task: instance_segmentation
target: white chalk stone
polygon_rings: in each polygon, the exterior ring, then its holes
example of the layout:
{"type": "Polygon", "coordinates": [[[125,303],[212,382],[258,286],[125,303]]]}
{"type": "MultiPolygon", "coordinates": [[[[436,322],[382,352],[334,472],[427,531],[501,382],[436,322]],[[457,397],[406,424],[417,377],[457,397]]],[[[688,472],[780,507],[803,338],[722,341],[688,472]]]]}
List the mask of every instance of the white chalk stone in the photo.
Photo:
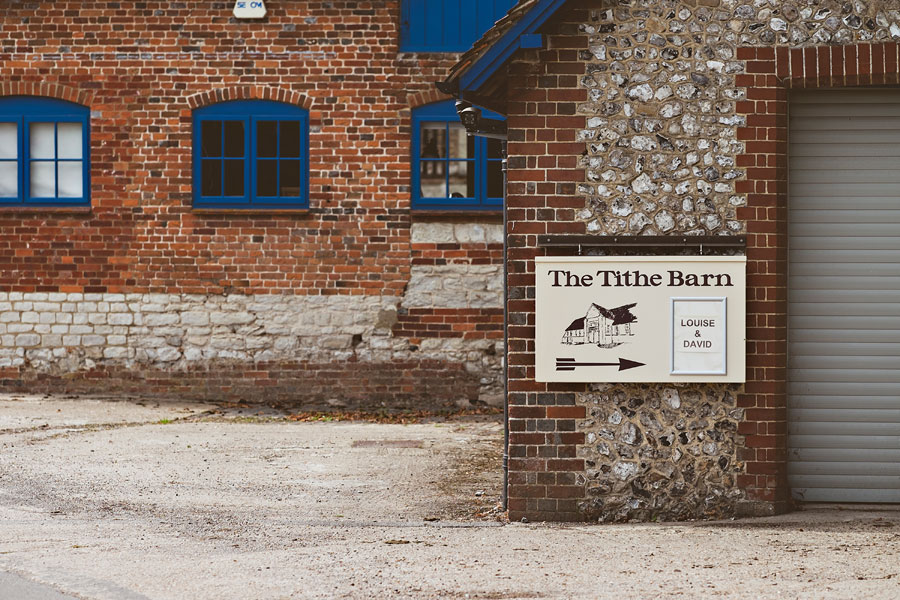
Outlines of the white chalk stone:
{"type": "Polygon", "coordinates": [[[155,327],[169,325],[173,325],[179,322],[179,318],[177,314],[167,313],[153,313],[155,314],[144,315],[142,323],[148,327],[155,327]]]}
{"type": "Polygon", "coordinates": [[[208,313],[200,311],[196,311],[192,312],[186,312],[181,314],[180,319],[181,324],[191,326],[204,326],[208,325],[210,321],[210,317],[208,313]]]}
{"type": "Polygon", "coordinates": [[[41,339],[41,345],[45,347],[54,348],[60,347],[62,344],[62,336],[53,334],[49,334],[47,335],[43,335],[41,339]]]}
{"type": "MultiPolygon", "coordinates": [[[[396,314],[401,302],[412,307],[417,301],[434,308],[502,308],[502,265],[453,264],[433,267],[414,267],[406,298],[391,296],[301,296],[289,295],[243,296],[69,294],[41,299],[54,305],[56,310],[0,311],[0,356],[35,370],[63,373],[91,368],[105,361],[127,361],[136,368],[176,369],[211,360],[301,360],[333,362],[353,357],[359,361],[384,362],[406,359],[450,360],[482,376],[500,368],[501,353],[484,354],[491,341],[433,338],[412,350],[407,339],[391,337],[392,320],[384,321],[384,314],[396,314]],[[46,323],[24,323],[21,313],[30,312],[46,323]],[[363,341],[354,346],[354,335],[363,341]]],[[[502,243],[502,226],[497,223],[451,228],[459,243],[502,243]]],[[[36,303],[32,296],[7,302],[36,303]]]]}
{"type": "Polygon", "coordinates": [[[86,335],[82,337],[82,345],[86,347],[101,346],[106,344],[106,338],[102,336],[98,335],[86,335]]]}
{"type": "Polygon", "coordinates": [[[130,325],[133,323],[134,319],[133,315],[130,313],[112,313],[108,315],[108,323],[111,325],[130,325]]]}
{"type": "Polygon", "coordinates": [[[120,347],[108,347],[104,349],[103,354],[104,358],[111,359],[121,359],[128,358],[129,352],[128,348],[120,347]]]}
{"type": "Polygon", "coordinates": [[[17,335],[15,339],[15,345],[19,347],[25,348],[34,347],[40,345],[41,341],[41,337],[39,335],[28,333],[22,333],[24,334],[17,335]]]}
{"type": "Polygon", "coordinates": [[[415,244],[432,243],[451,243],[455,241],[454,225],[452,223],[433,222],[429,223],[413,223],[411,227],[411,242],[415,244]]]}
{"type": "Polygon", "coordinates": [[[210,320],[213,325],[241,325],[253,322],[255,320],[252,314],[244,312],[223,312],[213,312],[210,316],[210,320]]]}

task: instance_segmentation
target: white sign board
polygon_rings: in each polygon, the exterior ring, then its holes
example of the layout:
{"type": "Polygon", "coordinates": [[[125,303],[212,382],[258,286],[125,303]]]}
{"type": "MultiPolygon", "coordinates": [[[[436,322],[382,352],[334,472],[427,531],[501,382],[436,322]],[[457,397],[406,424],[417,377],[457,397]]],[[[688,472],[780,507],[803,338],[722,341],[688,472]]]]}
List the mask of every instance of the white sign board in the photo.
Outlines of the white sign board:
{"type": "Polygon", "coordinates": [[[651,257],[537,257],[535,263],[536,289],[536,380],[540,382],[745,382],[746,257],[655,256],[651,257]]]}
{"type": "Polygon", "coordinates": [[[264,1],[262,0],[236,0],[233,12],[234,16],[239,19],[260,19],[265,17],[267,12],[264,1]]]}

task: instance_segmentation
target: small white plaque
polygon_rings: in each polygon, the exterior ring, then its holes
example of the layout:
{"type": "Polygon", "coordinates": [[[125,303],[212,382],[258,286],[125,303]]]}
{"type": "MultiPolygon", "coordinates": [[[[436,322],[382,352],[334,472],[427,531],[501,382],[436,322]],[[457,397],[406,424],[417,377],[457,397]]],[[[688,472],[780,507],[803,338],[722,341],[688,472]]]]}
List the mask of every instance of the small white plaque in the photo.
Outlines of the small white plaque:
{"type": "Polygon", "coordinates": [[[264,1],[262,0],[236,0],[233,12],[234,16],[239,19],[260,19],[265,17],[267,12],[264,1]]]}
{"type": "Polygon", "coordinates": [[[674,375],[723,375],[727,373],[727,298],[703,297],[699,298],[671,298],[672,359],[670,372],[674,375]]]}

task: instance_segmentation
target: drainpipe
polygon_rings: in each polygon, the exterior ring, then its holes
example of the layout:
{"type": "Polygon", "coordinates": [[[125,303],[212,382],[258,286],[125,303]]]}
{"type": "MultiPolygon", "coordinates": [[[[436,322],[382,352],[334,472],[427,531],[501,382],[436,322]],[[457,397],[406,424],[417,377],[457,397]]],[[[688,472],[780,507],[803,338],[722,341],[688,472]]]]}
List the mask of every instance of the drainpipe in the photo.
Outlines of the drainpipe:
{"type": "Polygon", "coordinates": [[[508,224],[507,201],[508,165],[508,141],[503,139],[502,144],[503,202],[503,301],[504,342],[503,347],[503,366],[504,388],[503,406],[504,422],[504,440],[502,460],[502,487],[501,506],[503,511],[508,511],[509,450],[509,406],[508,402],[509,384],[508,347],[508,329],[509,325],[508,318],[508,257],[507,228],[508,224]]]}

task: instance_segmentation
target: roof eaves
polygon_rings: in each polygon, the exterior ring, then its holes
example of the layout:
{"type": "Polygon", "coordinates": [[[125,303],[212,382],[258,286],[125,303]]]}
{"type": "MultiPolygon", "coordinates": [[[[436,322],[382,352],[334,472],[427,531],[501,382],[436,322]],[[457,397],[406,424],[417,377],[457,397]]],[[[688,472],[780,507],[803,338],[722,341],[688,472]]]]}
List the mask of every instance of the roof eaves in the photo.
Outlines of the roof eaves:
{"type": "Polygon", "coordinates": [[[569,0],[538,0],[527,12],[501,36],[489,44],[486,50],[469,66],[464,68],[459,78],[459,90],[463,93],[477,93],[506,62],[521,45],[520,39],[522,35],[532,34],[558,11],[569,0]]]}

